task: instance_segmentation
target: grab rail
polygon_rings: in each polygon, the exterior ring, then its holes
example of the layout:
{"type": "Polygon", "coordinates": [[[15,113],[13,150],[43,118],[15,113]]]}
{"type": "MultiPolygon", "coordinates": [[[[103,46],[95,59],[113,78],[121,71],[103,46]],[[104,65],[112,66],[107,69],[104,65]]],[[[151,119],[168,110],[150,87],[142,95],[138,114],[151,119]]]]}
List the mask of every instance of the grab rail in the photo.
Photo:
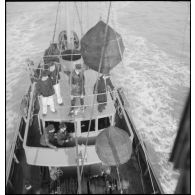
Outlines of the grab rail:
{"type": "Polygon", "coordinates": [[[120,106],[122,110],[122,112],[124,116],[126,122],[130,133],[131,134],[130,139],[132,142],[133,144],[134,134],[132,130],[131,126],[127,117],[127,115],[125,111],[124,107],[118,94],[117,92],[116,94],[116,98],[118,99],[120,106]]]}
{"type": "MultiPolygon", "coordinates": [[[[14,136],[10,149],[11,150],[10,153],[7,165],[5,166],[7,166],[6,171],[6,186],[9,178],[9,175],[12,163],[12,162],[14,155],[15,148],[18,135],[20,128],[20,126],[21,120],[18,119],[18,122],[16,127],[17,127],[16,131],[14,135],[14,136]]],[[[21,116],[19,117],[21,118],[21,116]]]]}
{"type": "MultiPolygon", "coordinates": [[[[6,186],[9,178],[10,169],[12,164],[12,159],[13,161],[14,154],[16,143],[20,128],[21,120],[18,119],[18,122],[15,134],[14,135],[14,136],[11,146],[10,156],[8,160],[6,171],[6,186]]],[[[30,112],[29,111],[31,110],[30,107],[31,106],[29,103],[28,111],[28,116],[30,112]]],[[[33,84],[33,88],[34,90],[34,85],[36,84],[33,84]]],[[[21,116],[20,117],[21,119],[21,116]]]]}
{"type": "MultiPolygon", "coordinates": [[[[137,130],[133,120],[131,116],[131,114],[126,108],[125,111],[126,111],[131,122],[131,124],[134,130],[141,145],[145,156],[146,162],[149,166],[149,169],[153,170],[152,171],[152,175],[153,173],[154,178],[156,178],[156,174],[155,173],[153,167],[152,167],[150,159],[147,152],[146,153],[147,149],[144,142],[139,133],[138,130],[137,130]]],[[[154,181],[156,181],[159,188],[162,194],[163,193],[164,193],[163,189],[159,181],[157,179],[154,181]]],[[[127,102],[128,102],[126,98],[123,93],[124,93],[122,89],[123,88],[119,88],[120,94],[123,95],[125,104],[127,102]]],[[[128,107],[128,104],[127,105],[128,107]]]]}
{"type": "Polygon", "coordinates": [[[35,87],[35,81],[32,85],[32,88],[30,96],[30,102],[28,112],[27,118],[26,122],[27,120],[26,124],[24,137],[23,148],[25,148],[25,144],[27,139],[27,137],[29,126],[31,114],[31,112],[33,104],[33,98],[35,87]]]}
{"type": "Polygon", "coordinates": [[[54,57],[61,57],[73,55],[80,55],[81,57],[81,53],[75,54],[70,54],[72,53],[68,54],[61,54],[49,55],[43,56],[43,58],[54,57]]]}

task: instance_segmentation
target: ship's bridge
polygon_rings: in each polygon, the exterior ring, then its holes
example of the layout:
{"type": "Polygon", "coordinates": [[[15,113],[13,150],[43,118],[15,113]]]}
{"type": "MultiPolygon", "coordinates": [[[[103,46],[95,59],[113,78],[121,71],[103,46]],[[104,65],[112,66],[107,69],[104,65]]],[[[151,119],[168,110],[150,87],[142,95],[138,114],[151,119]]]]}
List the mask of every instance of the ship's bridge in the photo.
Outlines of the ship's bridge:
{"type": "MultiPolygon", "coordinates": [[[[84,102],[85,108],[84,112],[79,112],[72,116],[69,114],[71,106],[69,78],[66,74],[60,73],[61,78],[60,81],[61,94],[63,99],[63,105],[58,105],[57,100],[55,95],[54,99],[56,112],[52,113],[48,107],[47,115],[43,117],[42,110],[42,104],[39,100],[40,110],[38,114],[37,120],[33,120],[33,124],[27,129],[25,133],[24,144],[23,144],[25,151],[27,159],[27,163],[32,165],[47,166],[76,166],[76,148],[75,135],[78,139],[78,149],[82,159],[84,152],[85,145],[88,138],[88,141],[85,159],[81,160],[84,160],[86,165],[95,164],[101,162],[96,153],[95,149],[95,145],[96,137],[101,131],[109,126],[114,125],[114,121],[116,110],[111,96],[108,92],[107,97],[107,104],[104,110],[101,112],[98,111],[98,104],[96,95],[94,96],[93,92],[95,83],[97,79],[98,73],[90,69],[84,71],[85,81],[85,93],[84,102]],[[55,150],[48,147],[41,146],[39,141],[44,128],[49,124],[53,123],[54,124],[59,123],[64,121],[73,139],[63,147],[59,147],[55,150]],[[88,130],[90,119],[92,119],[90,131],[88,136],[88,130]]],[[[76,106],[80,107],[79,101],[77,101],[76,106]]]]}

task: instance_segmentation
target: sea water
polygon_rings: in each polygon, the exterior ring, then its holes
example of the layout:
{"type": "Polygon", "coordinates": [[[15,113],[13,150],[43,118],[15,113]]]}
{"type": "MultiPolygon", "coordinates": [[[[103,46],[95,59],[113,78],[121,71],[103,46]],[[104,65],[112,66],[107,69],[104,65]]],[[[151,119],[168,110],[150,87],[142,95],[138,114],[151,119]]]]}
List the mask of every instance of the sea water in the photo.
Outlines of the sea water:
{"type": "MultiPolygon", "coordinates": [[[[170,155],[174,142],[176,136],[184,105],[190,89],[190,39],[189,2],[134,2],[113,2],[111,8],[111,13],[109,23],[116,31],[122,35],[125,49],[123,56],[123,62],[114,68],[111,73],[113,81],[117,87],[123,87],[125,93],[129,101],[130,105],[129,111],[133,119],[139,135],[143,138],[146,143],[150,159],[154,167],[165,193],[173,193],[178,180],[179,172],[174,170],[169,160],[170,155]]],[[[19,108],[21,99],[28,89],[30,83],[25,62],[26,58],[31,58],[37,63],[40,61],[42,53],[49,45],[53,37],[57,6],[58,2],[10,2],[6,4],[6,115],[6,161],[8,157],[14,133],[17,128],[19,117],[19,108]]],[[[69,5],[71,10],[69,16],[70,24],[74,29],[81,36],[101,18],[106,21],[109,2],[91,2],[83,4],[77,1],[77,13],[74,4],[69,5]],[[83,22],[79,23],[78,13],[83,22]],[[82,31],[80,27],[80,23],[83,27],[82,31]]],[[[66,7],[61,2],[58,21],[56,28],[56,36],[62,30],[64,30],[67,24],[65,11],[66,7]]]]}

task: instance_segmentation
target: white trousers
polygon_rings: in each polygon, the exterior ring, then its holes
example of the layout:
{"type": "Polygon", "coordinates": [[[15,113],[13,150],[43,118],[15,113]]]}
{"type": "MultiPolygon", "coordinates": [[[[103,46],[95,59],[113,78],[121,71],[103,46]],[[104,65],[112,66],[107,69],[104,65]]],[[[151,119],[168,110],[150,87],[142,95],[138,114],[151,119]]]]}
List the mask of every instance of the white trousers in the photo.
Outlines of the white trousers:
{"type": "Polygon", "coordinates": [[[45,97],[42,96],[41,100],[42,99],[43,113],[43,114],[47,114],[47,106],[50,106],[50,110],[53,112],[55,112],[55,109],[53,96],[45,97]]]}
{"type": "Polygon", "coordinates": [[[60,84],[58,83],[55,85],[53,85],[55,91],[56,97],[57,95],[57,100],[58,104],[62,104],[62,100],[60,88],[60,84]]]}

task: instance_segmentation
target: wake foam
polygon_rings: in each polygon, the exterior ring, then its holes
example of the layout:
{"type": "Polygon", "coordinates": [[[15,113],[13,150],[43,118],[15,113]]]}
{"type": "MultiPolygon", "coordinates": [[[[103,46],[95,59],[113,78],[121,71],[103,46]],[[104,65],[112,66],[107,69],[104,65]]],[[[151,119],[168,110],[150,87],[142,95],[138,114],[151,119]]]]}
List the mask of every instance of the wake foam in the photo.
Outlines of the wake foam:
{"type": "MultiPolygon", "coordinates": [[[[118,22],[114,24],[116,25],[118,30],[117,32],[121,34],[126,48],[125,50],[123,62],[113,69],[112,74],[113,81],[117,87],[121,87],[122,86],[130,104],[130,112],[134,121],[139,134],[143,137],[145,142],[151,143],[158,157],[158,171],[161,184],[166,193],[173,193],[177,182],[178,175],[177,171],[173,171],[172,164],[168,162],[178,128],[180,118],[176,118],[174,105],[180,106],[175,98],[172,94],[173,90],[182,92],[181,88],[185,87],[189,89],[190,85],[190,72],[188,67],[184,66],[174,58],[170,56],[155,45],[149,42],[144,38],[131,35],[127,30],[121,27],[118,18],[118,22]]],[[[185,102],[185,99],[183,99],[181,94],[179,100],[185,102]]]]}

